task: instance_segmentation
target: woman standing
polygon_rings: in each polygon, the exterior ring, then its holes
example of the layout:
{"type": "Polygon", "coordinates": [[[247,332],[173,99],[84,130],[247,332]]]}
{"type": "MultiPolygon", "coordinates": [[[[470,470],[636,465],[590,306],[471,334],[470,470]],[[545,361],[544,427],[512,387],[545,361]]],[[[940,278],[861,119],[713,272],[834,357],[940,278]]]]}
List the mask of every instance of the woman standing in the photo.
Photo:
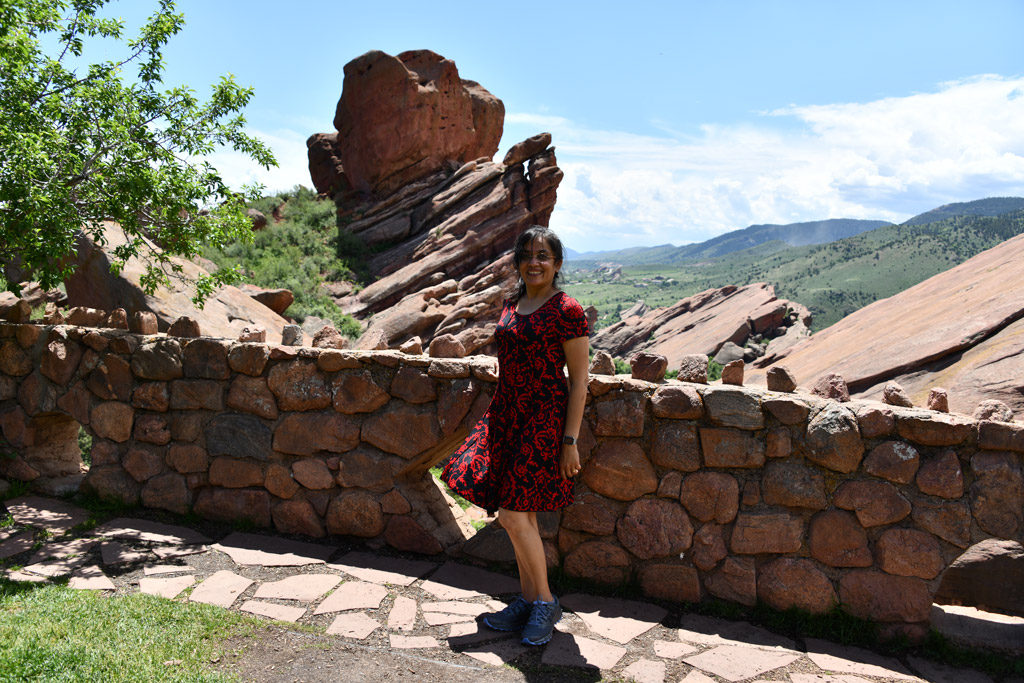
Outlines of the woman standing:
{"type": "Polygon", "coordinates": [[[563,245],[549,228],[533,225],[519,236],[514,247],[514,264],[520,279],[517,292],[505,302],[495,334],[499,364],[499,380],[491,402],[485,414],[447,464],[442,475],[449,487],[470,501],[491,512],[498,510],[498,519],[511,538],[520,575],[522,594],[503,610],[483,616],[485,625],[500,631],[522,631],[523,644],[540,645],[548,642],[562,610],[549,589],[545,554],[537,520],[537,512],[559,509],[573,503],[573,477],[581,470],[577,442],[587,394],[589,330],[585,314],[579,303],[557,288],[558,274],[563,262],[563,245]]]}

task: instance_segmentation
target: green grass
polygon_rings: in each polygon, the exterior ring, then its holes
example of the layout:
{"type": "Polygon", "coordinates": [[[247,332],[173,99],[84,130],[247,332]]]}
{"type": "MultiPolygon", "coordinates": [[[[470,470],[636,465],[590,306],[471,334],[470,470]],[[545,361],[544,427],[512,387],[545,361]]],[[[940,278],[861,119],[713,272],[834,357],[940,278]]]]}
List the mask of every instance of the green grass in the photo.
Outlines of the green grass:
{"type": "Polygon", "coordinates": [[[128,596],[104,597],[91,591],[80,591],[61,586],[43,586],[19,584],[0,579],[0,681],[40,680],[45,681],[218,681],[231,679],[208,668],[212,658],[219,655],[218,644],[227,637],[249,634],[264,627],[265,622],[212,606],[177,602],[142,594],[128,596]]]}
{"type": "Polygon", "coordinates": [[[268,217],[267,227],[256,233],[251,244],[237,243],[222,249],[208,249],[202,254],[222,268],[241,264],[245,281],[267,289],[288,288],[296,298],[285,314],[301,322],[312,315],[328,320],[343,334],[350,337],[358,337],[361,327],[352,317],[343,313],[319,285],[326,281],[355,280],[362,271],[365,255],[360,245],[348,240],[339,241],[334,202],[319,199],[312,190],[297,185],[294,190],[261,199],[253,206],[268,217]],[[276,223],[271,214],[275,206],[282,206],[282,222],[276,223]]]}

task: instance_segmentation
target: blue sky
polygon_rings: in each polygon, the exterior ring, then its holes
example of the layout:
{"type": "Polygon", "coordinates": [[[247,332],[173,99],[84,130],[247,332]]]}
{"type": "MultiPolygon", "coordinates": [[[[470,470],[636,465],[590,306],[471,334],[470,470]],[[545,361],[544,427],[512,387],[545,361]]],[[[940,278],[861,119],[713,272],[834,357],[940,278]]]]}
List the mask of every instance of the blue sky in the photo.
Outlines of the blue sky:
{"type": "MultiPolygon", "coordinates": [[[[1024,3],[1019,0],[843,2],[599,2],[366,2],[177,0],[187,25],[165,50],[168,85],[189,84],[201,93],[225,72],[257,91],[246,113],[251,130],[271,143],[282,166],[267,173],[228,153],[214,161],[236,182],[259,180],[271,191],[309,184],[304,141],[312,133],[330,131],[345,63],[372,48],[391,53],[426,47],[455,61],[462,77],[478,81],[506,104],[505,134],[497,158],[513,143],[544,130],[551,131],[564,177],[551,225],[577,251],[699,241],[754,223],[782,223],[840,217],[900,220],[945,203],[998,195],[1024,195],[1024,3]]],[[[114,0],[108,11],[136,24],[154,5],[146,0],[114,0]]]]}

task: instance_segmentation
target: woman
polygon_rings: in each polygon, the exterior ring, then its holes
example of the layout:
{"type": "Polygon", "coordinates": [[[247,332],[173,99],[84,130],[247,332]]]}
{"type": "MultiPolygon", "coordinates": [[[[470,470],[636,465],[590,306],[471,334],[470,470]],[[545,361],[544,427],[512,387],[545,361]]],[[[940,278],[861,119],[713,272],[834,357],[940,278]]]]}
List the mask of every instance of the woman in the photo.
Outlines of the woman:
{"type": "Polygon", "coordinates": [[[548,228],[533,225],[519,236],[514,247],[514,264],[519,276],[518,291],[505,302],[495,334],[499,364],[499,383],[486,413],[445,467],[443,478],[454,491],[491,512],[498,509],[498,519],[512,540],[523,593],[503,610],[483,616],[486,626],[501,631],[522,631],[523,644],[540,645],[550,641],[554,624],[561,618],[561,607],[549,589],[544,548],[539,531],[536,512],[559,509],[573,503],[573,477],[580,472],[580,459],[576,444],[582,420],[587,390],[589,331],[585,314],[580,304],[556,287],[563,258],[563,247],[557,236],[548,228]]]}

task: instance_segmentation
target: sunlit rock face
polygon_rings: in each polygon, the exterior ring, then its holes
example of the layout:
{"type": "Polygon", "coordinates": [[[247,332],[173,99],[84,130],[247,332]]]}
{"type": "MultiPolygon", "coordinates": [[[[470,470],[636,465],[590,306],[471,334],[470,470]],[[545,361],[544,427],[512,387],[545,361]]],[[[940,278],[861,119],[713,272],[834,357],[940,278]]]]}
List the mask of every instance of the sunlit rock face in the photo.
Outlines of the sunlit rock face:
{"type": "Polygon", "coordinates": [[[343,311],[370,322],[357,348],[398,347],[416,338],[426,349],[436,337],[455,336],[447,346],[469,354],[489,347],[501,305],[516,280],[508,254],[517,235],[532,224],[547,225],[561,177],[549,134],[539,134],[513,146],[500,162],[493,161],[503,129],[504,105],[481,85],[461,78],[454,62],[426,49],[393,55],[371,51],[346,64],[342,92],[334,118],[335,132],[314,135],[307,141],[311,177],[317,190],[332,197],[337,205],[341,241],[360,241],[371,251],[367,266],[373,281],[357,293],[346,292],[334,298],[343,311]]]}

